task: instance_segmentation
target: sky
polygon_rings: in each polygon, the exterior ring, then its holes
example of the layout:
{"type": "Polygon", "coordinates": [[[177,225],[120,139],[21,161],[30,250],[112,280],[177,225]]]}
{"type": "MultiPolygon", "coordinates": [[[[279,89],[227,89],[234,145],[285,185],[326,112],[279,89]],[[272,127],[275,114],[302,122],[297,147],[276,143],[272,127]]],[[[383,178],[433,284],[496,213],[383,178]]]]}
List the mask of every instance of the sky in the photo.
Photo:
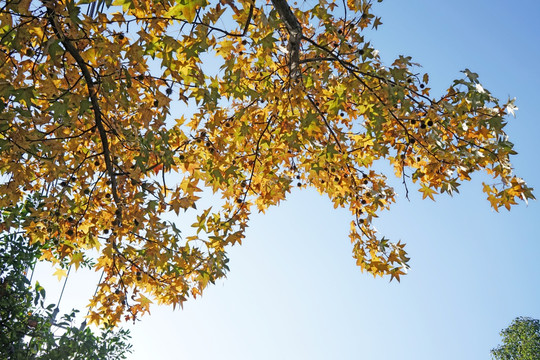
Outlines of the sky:
{"type": "MultiPolygon", "coordinates": [[[[406,242],[412,268],[400,283],[362,273],[352,257],[348,233],[350,218],[346,211],[334,208],[329,200],[312,190],[294,190],[287,201],[263,214],[254,214],[243,245],[230,248],[229,276],[207,289],[202,298],[190,299],[182,310],[153,306],[151,315],[132,325],[125,325],[131,330],[134,349],[131,360],[154,359],[240,360],[293,359],[469,360],[490,359],[490,350],[500,342],[499,332],[519,315],[540,319],[540,206],[536,200],[498,213],[491,209],[482,191],[483,176],[479,175],[460,187],[460,194],[422,201],[419,193],[412,191],[407,202],[400,179],[391,180],[400,196],[390,211],[383,212],[375,224],[380,233],[393,240],[406,242]]],[[[509,118],[507,131],[519,154],[512,159],[515,170],[531,186],[540,189],[539,148],[540,120],[538,116],[540,73],[540,1],[467,0],[439,1],[417,0],[387,1],[374,5],[374,13],[382,17],[383,25],[366,36],[388,64],[400,54],[412,56],[429,73],[433,94],[444,91],[465,67],[478,73],[481,84],[500,100],[516,97],[516,118],[509,118]]],[[[84,308],[95,287],[98,274],[69,278],[61,306],[63,312],[72,307],[84,308]]],[[[62,284],[45,278],[50,302],[62,284]]]]}

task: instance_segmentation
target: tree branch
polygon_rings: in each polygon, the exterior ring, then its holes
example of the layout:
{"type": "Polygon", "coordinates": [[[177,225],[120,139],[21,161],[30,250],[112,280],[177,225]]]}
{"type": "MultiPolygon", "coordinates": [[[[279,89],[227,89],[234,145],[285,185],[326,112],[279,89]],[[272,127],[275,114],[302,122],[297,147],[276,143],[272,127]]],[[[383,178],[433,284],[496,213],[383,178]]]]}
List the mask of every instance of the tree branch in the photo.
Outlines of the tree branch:
{"type": "Polygon", "coordinates": [[[290,59],[289,68],[290,66],[290,74],[293,79],[295,79],[300,76],[300,42],[303,37],[301,25],[289,6],[286,0],[271,0],[274,7],[279,14],[281,19],[284,23],[289,33],[289,41],[288,48],[290,59]]]}
{"type": "Polygon", "coordinates": [[[50,24],[55,34],[59,39],[62,44],[74,59],[79,67],[85,79],[88,92],[94,114],[95,123],[99,133],[103,149],[103,154],[107,171],[111,181],[111,190],[113,198],[119,211],[116,214],[119,224],[121,219],[121,203],[118,195],[116,177],[111,159],[108,140],[107,133],[103,125],[103,121],[97,94],[98,92],[88,66],[77,49],[72,43],[70,39],[66,37],[58,23],[54,9],[54,5],[44,1],[44,5],[46,6],[50,24]]]}

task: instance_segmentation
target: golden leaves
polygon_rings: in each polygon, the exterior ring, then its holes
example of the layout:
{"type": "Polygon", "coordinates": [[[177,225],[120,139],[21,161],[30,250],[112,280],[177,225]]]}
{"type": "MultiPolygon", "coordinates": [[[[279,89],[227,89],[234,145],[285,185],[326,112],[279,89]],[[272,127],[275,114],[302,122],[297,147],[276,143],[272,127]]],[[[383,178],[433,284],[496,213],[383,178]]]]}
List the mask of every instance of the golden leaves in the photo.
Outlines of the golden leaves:
{"type": "Polygon", "coordinates": [[[27,22],[3,12],[0,16],[0,28],[13,30],[0,42],[0,110],[6,125],[0,124],[1,174],[10,180],[0,185],[0,205],[6,213],[1,230],[8,232],[21,227],[31,239],[44,245],[42,260],[80,266],[96,252],[94,268],[104,270],[104,279],[91,303],[90,320],[115,324],[125,315],[129,320],[148,312],[152,302],[180,305],[190,296],[195,296],[227,271],[226,247],[243,241],[253,205],[261,212],[285,199],[291,190],[311,186],[330,197],[336,207],[347,207],[352,217],[350,236],[354,256],[362,270],[399,280],[406,273],[408,259],[403,245],[380,237],[370,222],[395,201],[395,194],[382,171],[374,171],[376,160],[387,159],[407,190],[409,175],[425,200],[443,192],[452,193],[476,171],[484,170],[502,183],[483,187],[495,210],[533,197],[532,189],[512,174],[509,156],[515,153],[503,130],[505,113],[514,111],[513,103],[502,104],[478,83],[478,76],[468,70],[439,101],[430,98],[429,75],[420,76],[408,57],[399,57],[390,67],[382,64],[377,50],[363,39],[363,28],[378,26],[382,21],[371,13],[370,1],[347,1],[352,16],[344,22],[322,4],[306,10],[290,9],[300,24],[299,55],[295,65],[300,76],[291,76],[289,37],[279,17],[248,2],[227,1],[212,7],[203,1],[170,3],[118,0],[124,10],[77,18],[58,2],[56,27],[37,9],[27,9],[35,15],[27,22]],[[41,206],[27,207],[29,197],[38,195],[41,206]],[[180,217],[178,222],[169,220],[173,213],[180,217]]]}

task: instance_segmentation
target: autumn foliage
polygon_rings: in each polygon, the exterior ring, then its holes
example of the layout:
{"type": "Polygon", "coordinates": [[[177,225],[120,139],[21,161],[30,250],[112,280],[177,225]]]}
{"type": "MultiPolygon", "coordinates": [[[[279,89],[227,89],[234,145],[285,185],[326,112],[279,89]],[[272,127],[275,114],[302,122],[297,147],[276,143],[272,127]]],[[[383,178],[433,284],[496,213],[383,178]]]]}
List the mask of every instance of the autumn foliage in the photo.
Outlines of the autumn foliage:
{"type": "Polygon", "coordinates": [[[507,115],[516,109],[512,102],[501,103],[479,84],[478,75],[468,70],[438,98],[431,97],[428,75],[422,74],[409,57],[403,56],[383,66],[377,51],[364,36],[365,30],[381,25],[368,0],[298,2],[234,0],[209,1],[203,0],[6,0],[0,8],[0,202],[3,234],[20,232],[43,247],[42,259],[56,264],[61,277],[69,266],[89,265],[105,274],[91,305],[90,320],[112,324],[147,313],[151,302],[179,305],[227,272],[226,247],[243,241],[251,210],[263,211],[285,199],[294,187],[312,187],[329,196],[335,206],[351,210],[350,239],[357,264],[369,273],[399,279],[409,260],[402,243],[394,243],[377,234],[371,224],[374,217],[396,200],[385,174],[374,170],[374,162],[387,160],[397,177],[433,200],[436,194],[457,192],[458,185],[480,169],[494,178],[483,189],[494,209],[509,208],[518,201],[534,198],[530,188],[512,172],[509,156],[516,153],[504,130],[507,115]],[[207,196],[219,197],[212,207],[204,206],[207,196]],[[197,218],[191,227],[180,224],[184,218],[197,218]],[[18,215],[24,208],[31,214],[21,221],[18,215]]]}

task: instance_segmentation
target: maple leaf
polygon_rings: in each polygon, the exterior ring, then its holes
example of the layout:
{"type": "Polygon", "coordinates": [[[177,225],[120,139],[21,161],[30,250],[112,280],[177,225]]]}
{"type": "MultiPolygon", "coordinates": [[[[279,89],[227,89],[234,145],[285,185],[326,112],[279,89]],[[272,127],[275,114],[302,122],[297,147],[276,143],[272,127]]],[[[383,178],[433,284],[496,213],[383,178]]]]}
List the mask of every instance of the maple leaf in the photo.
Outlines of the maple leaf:
{"type": "Polygon", "coordinates": [[[80,252],[76,252],[78,253],[73,254],[71,258],[71,264],[74,264],[77,270],[79,268],[80,264],[83,260],[83,254],[80,252]]]}
{"type": "Polygon", "coordinates": [[[67,276],[67,271],[65,269],[57,268],[55,272],[54,271],[53,276],[56,276],[58,279],[59,282],[62,278],[67,276]]]}
{"type": "Polygon", "coordinates": [[[91,311],[88,316],[89,320],[90,320],[89,323],[92,324],[100,324],[102,319],[102,317],[98,312],[92,311],[91,311]]]}
{"type": "Polygon", "coordinates": [[[154,173],[155,174],[157,175],[163,168],[163,164],[160,164],[156,166],[152,169],[154,173]]]}
{"type": "Polygon", "coordinates": [[[429,187],[424,184],[422,184],[420,189],[419,190],[422,194],[422,198],[425,199],[428,197],[432,200],[435,201],[433,194],[437,194],[437,191],[429,187]]]}
{"type": "Polygon", "coordinates": [[[507,104],[506,109],[511,115],[515,117],[515,111],[519,110],[518,109],[518,107],[514,105],[515,98],[514,98],[507,104]]]}
{"type": "Polygon", "coordinates": [[[145,312],[149,312],[149,308],[152,301],[145,296],[141,294],[140,294],[138,298],[136,300],[141,306],[145,312]]]}

